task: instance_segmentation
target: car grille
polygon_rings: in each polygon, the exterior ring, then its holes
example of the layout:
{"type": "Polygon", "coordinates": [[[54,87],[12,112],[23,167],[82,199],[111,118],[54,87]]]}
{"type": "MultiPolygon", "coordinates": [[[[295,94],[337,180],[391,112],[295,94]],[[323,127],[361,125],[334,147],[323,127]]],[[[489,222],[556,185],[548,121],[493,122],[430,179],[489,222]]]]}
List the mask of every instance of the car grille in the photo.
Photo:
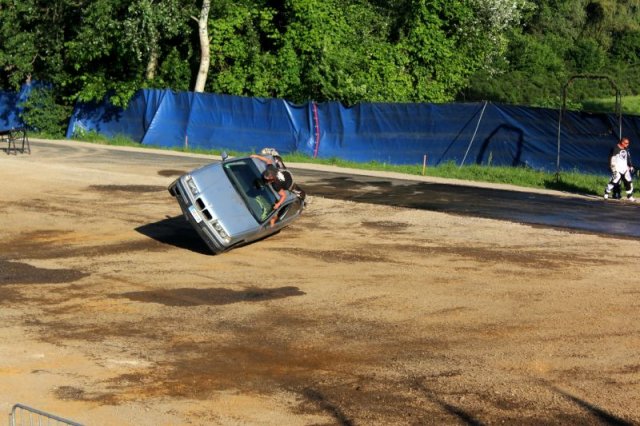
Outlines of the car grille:
{"type": "Polygon", "coordinates": [[[209,221],[213,219],[213,217],[205,206],[205,205],[201,198],[197,198],[196,200],[196,204],[198,208],[202,213],[204,217],[207,221],[209,221]]]}

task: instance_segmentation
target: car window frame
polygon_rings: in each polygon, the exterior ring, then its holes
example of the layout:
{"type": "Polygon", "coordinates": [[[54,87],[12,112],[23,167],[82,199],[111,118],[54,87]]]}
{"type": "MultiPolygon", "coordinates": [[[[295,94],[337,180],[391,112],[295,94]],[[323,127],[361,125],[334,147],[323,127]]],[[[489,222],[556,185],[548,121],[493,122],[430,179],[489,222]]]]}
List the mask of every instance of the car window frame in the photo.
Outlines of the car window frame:
{"type": "MultiPolygon", "coordinates": [[[[298,215],[303,209],[303,203],[296,195],[293,199],[286,203],[277,210],[278,218],[276,223],[280,223],[298,215]],[[290,209],[297,203],[299,208],[292,215],[288,214],[290,209]],[[284,216],[281,212],[285,211],[284,216]]],[[[291,192],[287,191],[288,194],[291,194],[291,192]]]]}
{"type": "Polygon", "coordinates": [[[277,195],[271,186],[262,182],[262,174],[251,157],[244,157],[222,162],[222,167],[223,171],[242,200],[250,213],[259,224],[263,224],[269,221],[274,212],[273,206],[277,200],[277,195]],[[233,166],[237,164],[242,164],[252,171],[251,180],[250,184],[245,181],[244,184],[238,179],[243,175],[236,173],[233,166]],[[268,212],[264,217],[264,208],[261,215],[251,202],[253,201],[260,206],[260,202],[257,200],[259,195],[263,195],[267,198],[268,212]],[[252,196],[247,192],[252,189],[261,192],[255,196],[252,196]]]}

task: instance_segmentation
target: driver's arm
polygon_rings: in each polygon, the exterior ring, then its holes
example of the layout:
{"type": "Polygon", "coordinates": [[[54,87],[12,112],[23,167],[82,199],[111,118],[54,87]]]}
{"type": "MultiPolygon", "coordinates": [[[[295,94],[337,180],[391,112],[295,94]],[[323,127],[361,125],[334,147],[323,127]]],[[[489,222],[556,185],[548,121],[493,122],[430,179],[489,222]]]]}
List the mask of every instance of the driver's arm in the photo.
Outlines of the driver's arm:
{"type": "Polygon", "coordinates": [[[274,210],[279,208],[285,200],[287,195],[285,190],[284,189],[280,189],[278,193],[279,197],[279,200],[274,204],[273,208],[274,210]]]}
{"type": "MultiPolygon", "coordinates": [[[[284,189],[280,189],[278,193],[280,197],[280,199],[274,204],[273,209],[274,210],[278,209],[286,199],[286,192],[284,189]]],[[[270,222],[272,228],[275,224],[278,218],[278,214],[276,212],[271,219],[270,222]]]]}
{"type": "Polygon", "coordinates": [[[256,158],[266,163],[267,164],[272,164],[272,162],[270,159],[263,156],[257,155],[258,154],[254,154],[249,157],[254,158],[256,158]]]}

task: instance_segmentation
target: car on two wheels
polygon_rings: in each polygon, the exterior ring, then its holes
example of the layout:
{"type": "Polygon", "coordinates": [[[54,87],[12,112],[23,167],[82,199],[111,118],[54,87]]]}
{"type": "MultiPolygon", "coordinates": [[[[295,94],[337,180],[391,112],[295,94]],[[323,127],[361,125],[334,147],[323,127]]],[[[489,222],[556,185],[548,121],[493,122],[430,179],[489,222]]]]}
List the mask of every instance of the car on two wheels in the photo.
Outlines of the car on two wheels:
{"type": "MultiPolygon", "coordinates": [[[[279,196],[271,184],[264,181],[263,174],[268,165],[262,159],[251,156],[232,158],[223,155],[222,161],[209,164],[184,174],[171,183],[168,188],[169,193],[176,199],[186,219],[190,223],[214,254],[220,253],[231,249],[269,236],[278,232],[289,225],[300,216],[305,207],[304,196],[293,190],[285,190],[285,199],[278,207],[274,209],[279,196]]],[[[275,160],[274,155],[265,155],[268,159],[275,160]]]]}

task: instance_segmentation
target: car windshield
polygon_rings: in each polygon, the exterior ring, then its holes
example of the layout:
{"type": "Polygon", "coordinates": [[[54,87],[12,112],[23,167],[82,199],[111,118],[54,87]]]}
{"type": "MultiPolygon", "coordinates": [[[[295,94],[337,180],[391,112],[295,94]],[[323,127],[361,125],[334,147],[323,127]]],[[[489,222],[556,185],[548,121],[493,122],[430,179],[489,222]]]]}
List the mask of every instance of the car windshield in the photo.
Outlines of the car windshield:
{"type": "Polygon", "coordinates": [[[262,177],[257,167],[251,158],[244,158],[223,163],[223,168],[238,193],[240,194],[248,208],[257,221],[261,223],[265,221],[270,214],[276,201],[276,197],[271,188],[263,183],[262,177]]]}

